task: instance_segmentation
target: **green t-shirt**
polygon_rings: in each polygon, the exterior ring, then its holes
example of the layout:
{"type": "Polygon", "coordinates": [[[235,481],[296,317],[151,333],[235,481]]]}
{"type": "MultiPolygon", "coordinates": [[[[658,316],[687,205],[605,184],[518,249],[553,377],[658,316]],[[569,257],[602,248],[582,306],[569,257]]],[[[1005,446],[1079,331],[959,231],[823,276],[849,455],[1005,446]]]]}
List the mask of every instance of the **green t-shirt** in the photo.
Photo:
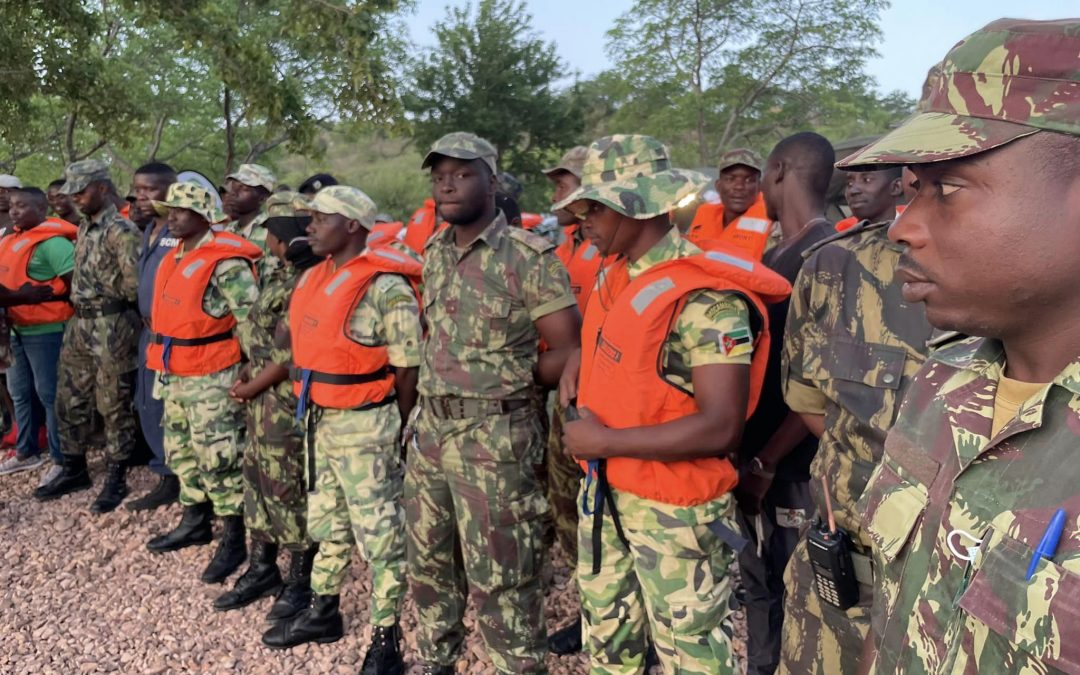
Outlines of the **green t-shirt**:
{"type": "MultiPolygon", "coordinates": [[[[29,261],[27,272],[31,280],[45,282],[73,271],[74,265],[74,243],[64,237],[58,236],[49,239],[37,245],[29,261]]],[[[64,331],[66,321],[28,326],[13,326],[13,330],[20,335],[39,335],[64,331]]]]}

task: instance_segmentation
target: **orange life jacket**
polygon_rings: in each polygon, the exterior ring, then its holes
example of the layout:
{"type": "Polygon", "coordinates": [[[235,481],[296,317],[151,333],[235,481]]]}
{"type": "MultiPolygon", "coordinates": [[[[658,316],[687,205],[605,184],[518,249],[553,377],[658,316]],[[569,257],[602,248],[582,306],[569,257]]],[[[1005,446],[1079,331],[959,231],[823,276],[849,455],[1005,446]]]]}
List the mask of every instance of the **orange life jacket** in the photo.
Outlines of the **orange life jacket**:
{"type": "Polygon", "coordinates": [[[773,223],[767,216],[763,195],[759,192],[755,200],[746,212],[734,220],[725,228],[723,223],[724,209],[722,203],[712,204],[702,204],[698,209],[685,237],[698,246],[707,247],[709,241],[717,241],[742,250],[744,255],[756,261],[761,259],[765,251],[773,223]]]}
{"type": "Polygon", "coordinates": [[[339,409],[352,409],[382,403],[393,389],[395,378],[386,346],[372,347],[361,345],[349,337],[349,323],[353,312],[379,274],[386,273],[402,274],[414,284],[419,283],[422,267],[417,261],[397,251],[384,247],[372,248],[336,269],[329,259],[310,269],[299,279],[290,301],[289,320],[294,365],[293,382],[298,401],[297,417],[302,418],[309,400],[323,407],[339,409]]]}
{"type": "MultiPolygon", "coordinates": [[[[45,283],[51,287],[56,297],[67,297],[71,291],[68,285],[60,276],[45,282],[40,282],[29,277],[28,269],[33,253],[39,244],[54,237],[63,237],[74,241],[79,228],[72,223],[56,218],[48,218],[37,226],[25,231],[14,228],[0,239],[0,285],[14,291],[26,283],[40,284],[45,283]]],[[[66,321],[75,313],[69,300],[56,300],[32,305],[15,305],[7,308],[7,313],[15,325],[27,326],[66,321]]]]}
{"type": "Polygon", "coordinates": [[[530,213],[521,213],[521,224],[523,229],[532,230],[543,222],[543,218],[540,214],[530,213]]]}
{"type": "Polygon", "coordinates": [[[404,228],[403,222],[389,222],[387,223],[376,223],[371,229],[367,239],[367,245],[370,246],[378,244],[383,244],[393,239],[397,238],[404,228]]]}
{"type": "Polygon", "coordinates": [[[445,222],[439,222],[436,214],[435,203],[433,199],[426,199],[423,206],[415,211],[408,223],[403,240],[408,246],[418,253],[422,253],[429,239],[434,235],[447,227],[445,222]]]}
{"type": "Polygon", "coordinates": [[[234,332],[237,321],[231,312],[220,318],[209,315],[203,310],[203,299],[218,264],[226,260],[240,258],[252,263],[261,257],[262,250],[239,235],[223,232],[213,232],[213,240],[179,257],[173,254],[163,256],[155,277],[151,319],[152,339],[147,348],[147,366],[156,371],[185,376],[206,375],[220,371],[239,362],[241,357],[240,344],[234,332]]]}
{"type": "Polygon", "coordinates": [[[555,254],[562,261],[568,272],[571,288],[580,309],[583,313],[595,286],[598,273],[605,260],[591,242],[585,241],[579,243],[575,241],[574,237],[581,225],[575,223],[564,228],[564,240],[556,249],[555,254]]]}
{"type": "MultiPolygon", "coordinates": [[[[841,220],[834,225],[837,232],[843,232],[853,227],[860,222],[860,219],[855,216],[851,216],[841,220]]],[[[898,217],[905,209],[907,205],[898,205],[896,208],[896,213],[898,217]]]]}
{"type": "MultiPolygon", "coordinates": [[[[608,427],[623,428],[657,425],[699,412],[694,396],[664,380],[660,371],[660,353],[674,323],[692,291],[707,289],[733,292],[744,298],[756,313],[762,327],[755,340],[750,373],[750,393],[746,414],[748,419],[756,407],[764,379],[770,341],[765,304],[781,301],[791,293],[790,283],[762,265],[721,249],[660,263],[630,282],[625,259],[614,264],[606,274],[609,284],[599,292],[612,295],[612,302],[590,302],[586,310],[582,332],[582,350],[578,402],[608,427]]],[[[613,487],[645,498],[675,505],[694,505],[713,500],[733,489],[737,481],[737,472],[729,459],[717,457],[668,462],[613,457],[606,460],[606,481],[613,487]]],[[[593,468],[582,463],[588,473],[593,468]]]]}

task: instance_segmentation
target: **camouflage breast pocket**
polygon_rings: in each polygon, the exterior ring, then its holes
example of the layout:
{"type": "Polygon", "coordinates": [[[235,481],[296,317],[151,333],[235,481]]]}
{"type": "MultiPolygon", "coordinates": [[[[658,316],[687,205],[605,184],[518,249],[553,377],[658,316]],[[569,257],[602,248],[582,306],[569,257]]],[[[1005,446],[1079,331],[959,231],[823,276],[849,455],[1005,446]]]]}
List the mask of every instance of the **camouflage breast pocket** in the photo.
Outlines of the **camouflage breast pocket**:
{"type": "Polygon", "coordinates": [[[498,349],[506,345],[511,313],[511,302],[508,298],[465,291],[459,299],[448,301],[459,303],[459,309],[455,314],[456,328],[460,342],[471,347],[483,347],[489,349],[498,349]]]}
{"type": "Polygon", "coordinates": [[[967,589],[959,598],[958,605],[963,611],[964,630],[975,639],[965,641],[975,652],[962,655],[974,661],[970,666],[989,673],[1004,668],[1015,673],[1080,672],[1080,541],[1075,530],[1063,536],[1054,559],[1040,561],[1031,580],[1026,580],[1028,566],[1049,519],[1041,510],[1039,518],[1020,512],[1007,512],[995,519],[989,533],[984,537],[978,566],[967,589]]]}
{"type": "Polygon", "coordinates": [[[863,423],[878,428],[886,428],[891,425],[895,413],[896,393],[902,382],[907,354],[903,348],[887,345],[856,341],[843,336],[830,336],[826,341],[813,347],[822,351],[821,358],[822,369],[828,380],[822,388],[824,392],[832,390],[840,407],[856,417],[863,423]]]}
{"type": "Polygon", "coordinates": [[[871,479],[870,485],[862,504],[865,508],[863,524],[873,543],[875,549],[887,565],[894,562],[911,539],[916,526],[924,512],[928,501],[928,487],[901,475],[901,470],[886,461],[881,464],[871,479]]]}

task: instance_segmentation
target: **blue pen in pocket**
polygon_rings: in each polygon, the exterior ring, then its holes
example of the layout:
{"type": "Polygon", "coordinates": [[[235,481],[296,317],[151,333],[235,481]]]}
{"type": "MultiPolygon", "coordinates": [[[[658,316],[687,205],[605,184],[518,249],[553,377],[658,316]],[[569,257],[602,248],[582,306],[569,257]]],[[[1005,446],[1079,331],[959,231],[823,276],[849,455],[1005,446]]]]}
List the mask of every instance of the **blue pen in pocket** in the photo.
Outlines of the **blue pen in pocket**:
{"type": "Polygon", "coordinates": [[[1034,553],[1026,574],[1025,581],[1030,581],[1034,575],[1039,563],[1040,559],[1052,559],[1056,552],[1065,523],[1066,513],[1064,509],[1059,508],[1052,517],[1034,553]]]}

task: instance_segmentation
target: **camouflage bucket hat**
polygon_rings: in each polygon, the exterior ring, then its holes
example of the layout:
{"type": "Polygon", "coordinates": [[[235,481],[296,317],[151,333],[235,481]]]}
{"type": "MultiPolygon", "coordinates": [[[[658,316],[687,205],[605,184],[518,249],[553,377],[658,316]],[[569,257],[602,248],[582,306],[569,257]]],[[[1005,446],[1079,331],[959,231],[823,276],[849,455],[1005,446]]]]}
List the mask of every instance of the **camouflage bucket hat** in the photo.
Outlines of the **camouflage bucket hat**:
{"type": "Polygon", "coordinates": [[[581,177],[581,186],[567,197],[552,206],[553,210],[566,208],[573,212],[578,210],[569,207],[586,200],[599,202],[626,216],[641,220],[650,218],[669,212],[685,197],[695,193],[712,182],[709,177],[699,172],[671,168],[667,148],[655,138],[642,135],[614,135],[597,140],[589,146],[581,177]]]}
{"type": "Polygon", "coordinates": [[[165,201],[154,200],[152,203],[156,211],[161,215],[165,215],[170,208],[180,208],[192,211],[199,215],[212,224],[224,221],[226,216],[217,206],[213,194],[205,188],[197,184],[184,182],[170,184],[165,201]]]}
{"type": "Polygon", "coordinates": [[[749,149],[745,148],[737,148],[726,152],[721,156],[718,165],[718,172],[721,173],[727,169],[737,166],[746,166],[757,171],[760,175],[763,163],[760,157],[756,153],[749,149]]]}
{"type": "Polygon", "coordinates": [[[474,134],[467,132],[453,132],[442,137],[433,144],[422,162],[421,169],[427,168],[434,163],[434,158],[441,155],[466,160],[481,159],[488,165],[494,175],[498,174],[496,165],[497,155],[497,149],[488,141],[474,134]]]}
{"type": "Polygon", "coordinates": [[[873,170],[901,164],[917,164],[955,159],[986,151],[1042,130],[1080,136],[1080,19],[1045,21],[1000,19],[972,34],[951,49],[941,63],[930,70],[916,114],[894,131],[836,164],[839,168],[873,170]]]}
{"type": "Polygon", "coordinates": [[[584,165],[588,151],[587,146],[576,146],[565,153],[560,160],[558,164],[550,168],[544,169],[543,173],[550,178],[556,173],[561,171],[565,171],[580,179],[582,175],[584,165]]]}
{"type": "Polygon", "coordinates": [[[374,201],[358,188],[341,185],[325,187],[309,199],[304,201],[294,200],[294,205],[301,209],[327,214],[338,214],[350,219],[356,219],[365,229],[370,230],[374,225],[378,211],[374,201]]]}
{"type": "Polygon", "coordinates": [[[275,187],[276,179],[271,170],[264,166],[256,164],[241,164],[237,171],[226,176],[226,179],[232,179],[249,186],[254,187],[264,187],[268,192],[273,192],[275,187]]]}
{"type": "Polygon", "coordinates": [[[76,194],[85,189],[93,182],[101,180],[109,180],[109,165],[101,160],[83,160],[67,165],[64,174],[65,182],[59,191],[61,194],[70,195],[76,194]]]}

